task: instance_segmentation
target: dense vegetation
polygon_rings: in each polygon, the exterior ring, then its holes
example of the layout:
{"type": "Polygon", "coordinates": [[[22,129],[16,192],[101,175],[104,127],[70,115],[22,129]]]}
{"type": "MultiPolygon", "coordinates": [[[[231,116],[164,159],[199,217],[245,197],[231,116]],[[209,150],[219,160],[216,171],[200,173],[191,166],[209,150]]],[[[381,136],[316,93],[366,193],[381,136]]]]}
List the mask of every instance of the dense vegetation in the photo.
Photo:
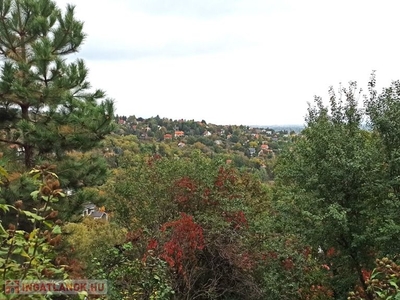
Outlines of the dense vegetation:
{"type": "Polygon", "coordinates": [[[87,71],[83,61],[68,63],[64,57],[77,51],[84,40],[83,23],[75,19],[73,6],[68,6],[64,14],[51,0],[0,0],[0,55],[2,59],[0,82],[0,265],[1,299],[83,299],[86,295],[10,295],[5,282],[17,279],[107,279],[109,292],[106,299],[399,299],[400,189],[400,82],[394,82],[380,93],[375,90],[375,74],[371,76],[368,95],[358,104],[360,93],[355,82],[339,90],[339,97],[331,88],[327,107],[319,97],[309,107],[305,128],[300,132],[243,126],[209,124],[205,121],[173,120],[157,117],[144,119],[133,116],[114,116],[114,106],[102,91],[89,92],[90,84],[86,81],[87,71]],[[86,204],[93,204],[96,214],[82,215],[86,204]]]}

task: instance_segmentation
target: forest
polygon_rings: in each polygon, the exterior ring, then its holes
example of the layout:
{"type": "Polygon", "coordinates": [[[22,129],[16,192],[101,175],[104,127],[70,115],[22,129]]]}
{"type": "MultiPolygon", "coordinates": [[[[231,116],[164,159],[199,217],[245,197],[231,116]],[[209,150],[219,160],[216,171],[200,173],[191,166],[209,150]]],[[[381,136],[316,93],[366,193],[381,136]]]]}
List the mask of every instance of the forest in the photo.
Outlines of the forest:
{"type": "Polygon", "coordinates": [[[365,94],[355,82],[329,89],[327,101],[317,96],[309,106],[304,128],[300,132],[232,125],[226,126],[191,120],[173,120],[157,117],[146,119],[133,116],[115,116],[115,104],[102,89],[92,89],[88,78],[88,69],[83,60],[69,61],[68,57],[79,51],[85,40],[83,21],[76,19],[73,5],[62,11],[52,0],[0,0],[0,271],[1,299],[146,299],[158,300],[211,299],[220,300],[269,299],[286,300],[349,299],[353,300],[400,299],[400,118],[400,80],[378,91],[376,87],[376,77],[373,71],[365,94]],[[20,294],[12,292],[8,283],[17,280],[84,280],[107,280],[107,294],[98,295],[82,292],[74,294],[20,294]]]}

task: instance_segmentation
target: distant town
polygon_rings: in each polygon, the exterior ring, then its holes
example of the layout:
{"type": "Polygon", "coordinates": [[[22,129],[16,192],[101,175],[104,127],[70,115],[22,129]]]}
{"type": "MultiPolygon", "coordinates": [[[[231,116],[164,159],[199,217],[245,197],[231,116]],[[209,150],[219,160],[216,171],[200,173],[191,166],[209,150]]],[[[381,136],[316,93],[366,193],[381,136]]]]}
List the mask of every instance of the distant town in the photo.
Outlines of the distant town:
{"type": "MultiPolygon", "coordinates": [[[[135,136],[138,148],[135,152],[145,152],[147,146],[149,154],[158,153],[163,156],[172,157],[180,157],[185,156],[185,152],[190,153],[194,148],[211,157],[219,156],[236,167],[248,169],[258,174],[263,181],[274,181],[273,165],[277,155],[289,144],[299,137],[303,127],[299,125],[276,126],[220,125],[208,123],[204,120],[199,121],[191,120],[174,120],[157,116],[145,119],[140,117],[116,115],[115,120],[119,125],[114,135],[120,136],[122,141],[124,136],[135,136]]],[[[120,155],[124,151],[123,147],[106,147],[111,152],[108,156],[120,155]]]]}

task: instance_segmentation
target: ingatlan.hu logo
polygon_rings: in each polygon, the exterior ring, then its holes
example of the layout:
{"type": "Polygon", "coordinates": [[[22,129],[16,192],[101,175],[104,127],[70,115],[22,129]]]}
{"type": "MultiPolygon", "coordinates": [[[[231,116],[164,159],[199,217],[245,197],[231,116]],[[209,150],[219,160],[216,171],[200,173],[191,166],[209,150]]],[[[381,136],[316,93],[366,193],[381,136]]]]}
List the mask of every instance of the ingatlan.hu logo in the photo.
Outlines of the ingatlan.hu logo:
{"type": "Polygon", "coordinates": [[[81,293],[95,295],[102,295],[107,294],[107,280],[6,280],[5,285],[5,294],[26,294],[24,295],[33,294],[79,294],[81,293]]]}

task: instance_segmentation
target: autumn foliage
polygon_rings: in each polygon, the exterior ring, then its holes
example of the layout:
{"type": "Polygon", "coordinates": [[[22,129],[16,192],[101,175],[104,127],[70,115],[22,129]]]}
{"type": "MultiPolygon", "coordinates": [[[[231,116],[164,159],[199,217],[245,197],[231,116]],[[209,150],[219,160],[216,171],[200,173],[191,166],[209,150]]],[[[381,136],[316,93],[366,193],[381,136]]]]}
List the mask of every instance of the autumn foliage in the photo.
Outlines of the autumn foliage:
{"type": "Polygon", "coordinates": [[[150,257],[157,257],[167,263],[174,290],[188,299],[194,297],[205,299],[207,294],[217,298],[224,294],[243,299],[258,299],[262,292],[257,285],[255,274],[258,265],[256,253],[261,241],[255,238],[249,216],[256,214],[260,202],[268,200],[262,189],[247,190],[248,181],[254,181],[255,187],[258,183],[249,174],[242,174],[235,169],[221,163],[217,164],[201,155],[185,161],[154,157],[143,160],[143,164],[120,174],[121,180],[116,179],[119,185],[114,188],[115,198],[122,202],[115,206],[117,221],[126,221],[120,217],[127,215],[126,208],[131,219],[136,221],[130,225],[133,233],[142,230],[143,234],[133,242],[134,247],[141,247],[141,260],[145,261],[150,257]],[[248,286],[247,292],[243,286],[248,286]]]}
{"type": "Polygon", "coordinates": [[[164,232],[169,229],[171,230],[170,239],[163,245],[162,254],[159,256],[166,261],[171,268],[176,270],[178,274],[185,276],[186,272],[184,269],[184,265],[186,261],[196,261],[196,252],[204,248],[203,228],[193,221],[193,217],[182,213],[180,219],[166,223],[162,226],[161,231],[164,232]]]}

